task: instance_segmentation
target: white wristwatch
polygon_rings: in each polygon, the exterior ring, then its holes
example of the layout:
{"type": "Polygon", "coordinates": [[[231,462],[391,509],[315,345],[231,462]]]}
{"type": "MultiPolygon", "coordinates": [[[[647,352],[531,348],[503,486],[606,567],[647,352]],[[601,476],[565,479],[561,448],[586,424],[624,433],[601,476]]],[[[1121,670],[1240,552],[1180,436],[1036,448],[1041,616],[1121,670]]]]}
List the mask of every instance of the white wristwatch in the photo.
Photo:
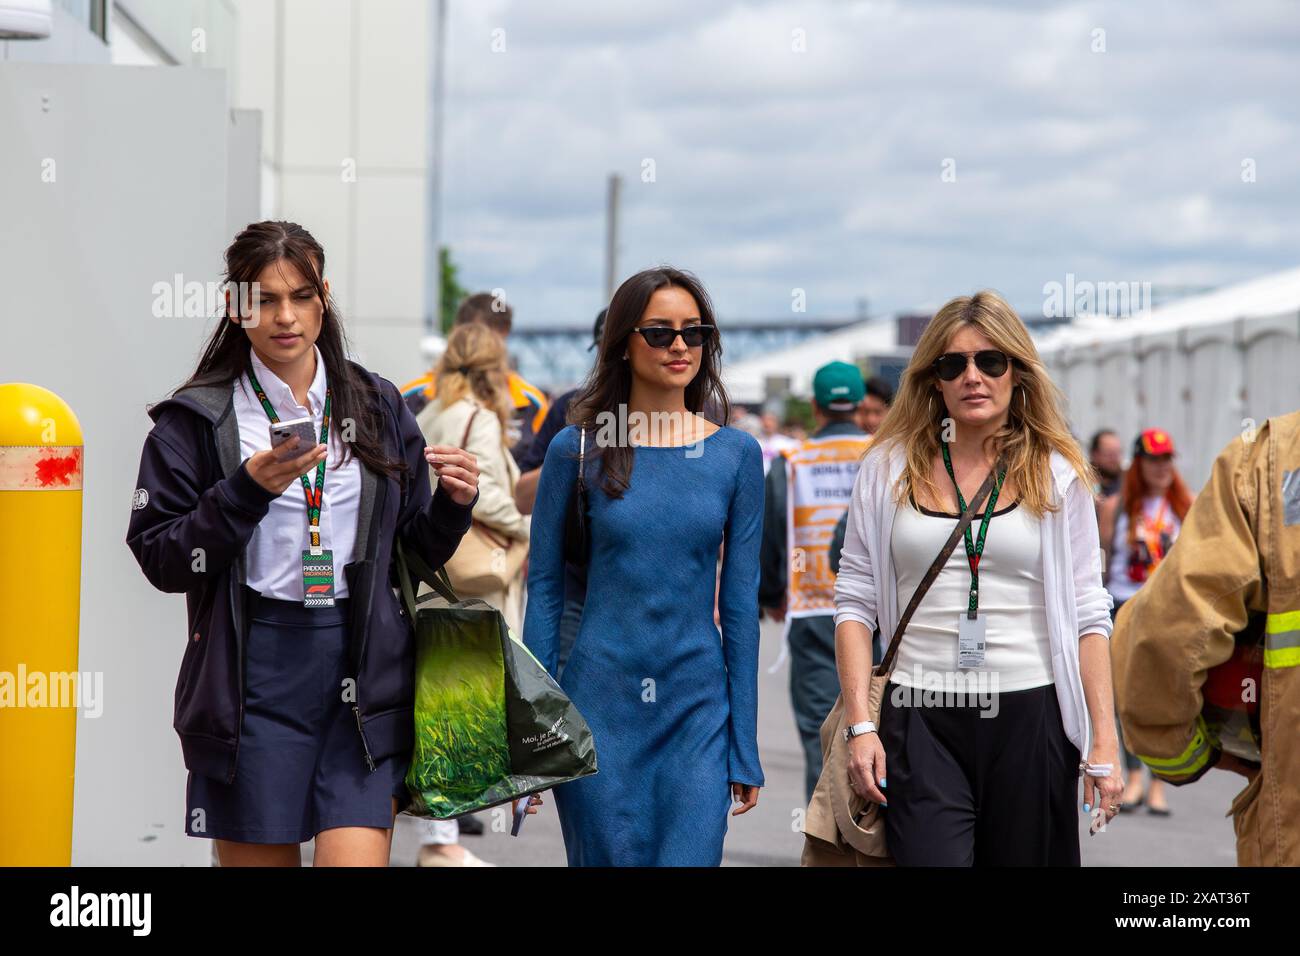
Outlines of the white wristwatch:
{"type": "Polygon", "coordinates": [[[843,733],[846,740],[856,736],[877,732],[877,726],[871,721],[865,721],[848,726],[844,729],[843,733]]]}

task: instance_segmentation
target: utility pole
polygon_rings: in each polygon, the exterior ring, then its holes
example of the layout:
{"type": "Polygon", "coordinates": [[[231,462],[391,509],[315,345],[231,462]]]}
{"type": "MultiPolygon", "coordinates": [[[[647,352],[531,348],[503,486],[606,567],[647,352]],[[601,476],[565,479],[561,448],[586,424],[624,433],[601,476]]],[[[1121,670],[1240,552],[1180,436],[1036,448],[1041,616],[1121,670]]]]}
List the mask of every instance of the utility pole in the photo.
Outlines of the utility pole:
{"type": "Polygon", "coordinates": [[[605,281],[605,303],[607,304],[612,297],[618,281],[618,218],[621,187],[621,178],[616,172],[608,177],[606,220],[605,281]]]}
{"type": "Polygon", "coordinates": [[[428,87],[429,105],[429,132],[427,144],[425,295],[424,335],[440,334],[441,294],[441,250],[442,138],[445,84],[445,44],[447,0],[434,0],[430,21],[428,87]]]}

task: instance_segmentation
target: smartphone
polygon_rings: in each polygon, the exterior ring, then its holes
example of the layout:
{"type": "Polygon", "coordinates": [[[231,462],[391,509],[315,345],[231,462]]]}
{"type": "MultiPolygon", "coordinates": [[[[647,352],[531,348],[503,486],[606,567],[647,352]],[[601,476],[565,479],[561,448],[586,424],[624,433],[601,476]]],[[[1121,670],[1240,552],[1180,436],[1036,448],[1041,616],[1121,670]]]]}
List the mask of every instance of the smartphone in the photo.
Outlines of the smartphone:
{"type": "Polygon", "coordinates": [[[276,460],[282,462],[301,456],[316,446],[317,438],[314,420],[308,417],[269,424],[271,448],[273,452],[295,435],[299,438],[299,445],[275,453],[276,460]]]}
{"type": "Polygon", "coordinates": [[[531,795],[522,799],[518,811],[515,811],[511,835],[518,836],[521,828],[526,818],[528,809],[532,802],[533,798],[531,795]]]}

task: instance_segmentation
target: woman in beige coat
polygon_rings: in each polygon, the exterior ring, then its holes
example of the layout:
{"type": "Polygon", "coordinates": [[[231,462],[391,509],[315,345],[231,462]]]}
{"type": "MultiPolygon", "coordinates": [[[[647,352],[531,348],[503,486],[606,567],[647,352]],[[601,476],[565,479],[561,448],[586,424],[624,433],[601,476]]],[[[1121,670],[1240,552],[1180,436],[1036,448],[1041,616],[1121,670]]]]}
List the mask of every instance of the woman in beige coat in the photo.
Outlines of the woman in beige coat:
{"type": "MultiPolygon", "coordinates": [[[[475,323],[454,328],[437,371],[437,396],[416,418],[428,443],[453,445],[474,453],[479,463],[479,496],[472,517],[501,541],[520,542],[510,547],[526,547],[529,534],[529,520],[515,505],[514,488],[520,474],[506,443],[506,425],[512,412],[507,383],[506,351],[502,339],[488,327],[475,323]]],[[[522,572],[514,576],[503,591],[478,596],[502,612],[513,631],[520,633],[524,576],[522,572]]]]}

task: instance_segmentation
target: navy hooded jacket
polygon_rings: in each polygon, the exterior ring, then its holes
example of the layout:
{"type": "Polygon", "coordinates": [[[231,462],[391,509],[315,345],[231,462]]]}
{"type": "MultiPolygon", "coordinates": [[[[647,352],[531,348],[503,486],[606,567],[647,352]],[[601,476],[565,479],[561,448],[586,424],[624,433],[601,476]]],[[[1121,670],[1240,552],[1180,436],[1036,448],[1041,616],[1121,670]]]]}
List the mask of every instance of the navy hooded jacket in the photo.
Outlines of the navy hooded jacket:
{"type": "MultiPolygon", "coordinates": [[[[155,424],[143,448],[127,543],[150,582],[162,592],[185,592],[188,612],[187,644],[175,689],[174,727],[180,737],[186,769],[229,783],[235,780],[245,695],[244,654],[252,605],[258,595],[246,584],[245,547],[276,496],[253,480],[242,459],[232,385],[188,387],[148,409],[155,424]]],[[[351,673],[356,679],[354,712],[367,766],[373,771],[381,759],[413,747],[414,643],[411,621],[395,596],[393,551],[396,538],[436,568],[445,564],[470,526],[473,504],[459,506],[441,487],[431,495],[424,437],[394,384],[352,363],[354,369],[374,386],[382,412],[384,449],[388,457],[405,461],[410,471],[400,480],[371,472],[363,463],[355,558],[342,569],[349,587],[351,673]]]]}

